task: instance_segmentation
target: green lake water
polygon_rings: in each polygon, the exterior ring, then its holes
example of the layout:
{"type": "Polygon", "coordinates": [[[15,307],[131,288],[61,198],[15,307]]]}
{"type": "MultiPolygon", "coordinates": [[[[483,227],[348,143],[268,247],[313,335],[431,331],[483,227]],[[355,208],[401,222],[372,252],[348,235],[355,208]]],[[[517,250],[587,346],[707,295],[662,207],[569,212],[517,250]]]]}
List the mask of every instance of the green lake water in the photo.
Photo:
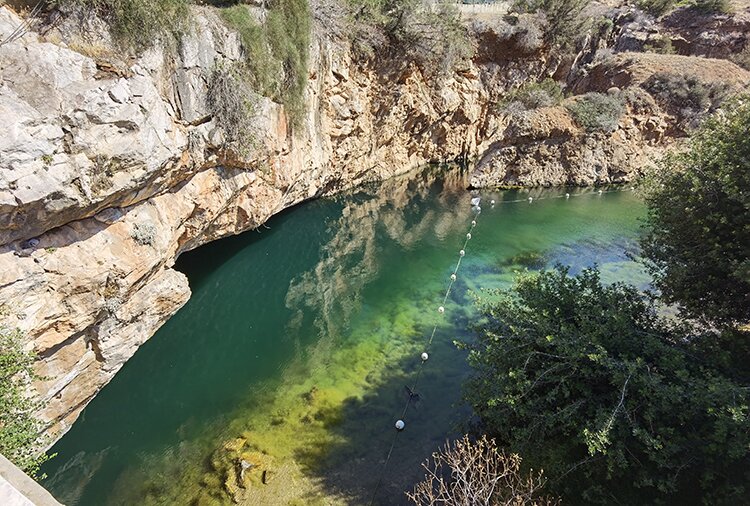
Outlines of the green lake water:
{"type": "Polygon", "coordinates": [[[472,339],[467,328],[474,314],[469,292],[508,285],[517,271],[561,262],[576,270],[599,263],[606,281],[624,280],[646,287],[649,278],[629,256],[637,253],[636,238],[643,207],[634,192],[612,188],[602,194],[588,189],[482,192],[483,205],[443,316],[437,312],[472,218],[465,175],[458,169],[431,168],[375,186],[358,189],[340,197],[309,202],[276,216],[262,229],[213,243],[181,256],[176,267],[188,276],[193,294],[189,302],[146,343],[83,412],[72,428],[51,450],[59,455],[44,467],[46,488],[67,505],[229,504],[232,500],[249,505],[368,504],[408,394],[404,387],[413,384],[424,344],[436,322],[439,326],[418,386],[419,399],[406,415],[406,430],[400,434],[375,503],[394,505],[406,503],[404,492],[421,478],[420,463],[448,438],[457,435],[470,414],[460,401],[461,383],[468,373],[464,353],[453,346],[454,339],[472,339]],[[245,489],[238,487],[238,462],[243,459],[253,465],[246,473],[245,489]]]}

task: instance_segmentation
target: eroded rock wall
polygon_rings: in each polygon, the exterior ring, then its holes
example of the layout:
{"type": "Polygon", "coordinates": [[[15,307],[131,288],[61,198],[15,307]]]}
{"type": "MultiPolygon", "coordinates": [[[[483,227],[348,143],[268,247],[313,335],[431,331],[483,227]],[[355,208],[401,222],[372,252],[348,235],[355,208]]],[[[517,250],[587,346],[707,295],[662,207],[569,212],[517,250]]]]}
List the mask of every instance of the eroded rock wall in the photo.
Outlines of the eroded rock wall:
{"type": "MultiPolygon", "coordinates": [[[[171,268],[179,254],[210,241],[257,227],[278,211],[307,199],[335,192],[368,181],[384,179],[432,161],[453,160],[476,150],[477,130],[484,116],[485,92],[475,70],[469,68],[445,81],[437,91],[413,67],[396,68],[387,76],[367,67],[357,67],[346,46],[321,36],[313,43],[303,125],[292,134],[282,106],[259,96],[254,126],[258,148],[243,158],[224,150],[223,133],[208,110],[206,96],[210,77],[215,67],[243,58],[238,36],[224,27],[210,8],[195,8],[192,32],[184,37],[176,51],[152,48],[135,60],[127,60],[107,50],[107,44],[69,37],[65,24],[41,35],[32,31],[0,47],[0,112],[0,297],[7,325],[20,327],[40,356],[38,371],[45,379],[36,386],[49,404],[42,414],[54,436],[64,433],[82,409],[132,355],[191,296],[186,277],[171,268]]],[[[23,21],[7,7],[0,7],[0,38],[6,38],[23,21]]]]}
{"type": "MultiPolygon", "coordinates": [[[[369,181],[382,180],[427,163],[460,160],[471,165],[473,186],[620,183],[634,178],[668,143],[669,115],[652,102],[631,104],[613,133],[593,135],[580,129],[563,104],[512,115],[500,113],[496,103],[513,86],[570,71],[571,63],[553,57],[540,41],[520,32],[509,35],[489,24],[474,27],[477,49],[474,59],[438,81],[426,77],[417,66],[399,61],[358,61],[346,44],[317,30],[312,45],[303,122],[292,132],[282,105],[258,96],[254,117],[255,149],[241,156],[226,148],[224,132],[208,108],[207,89],[215,68],[244,58],[238,35],[225,27],[210,7],[195,7],[191,29],[174,48],[151,48],[135,59],[114,52],[103,27],[94,22],[84,37],[65,19],[0,44],[0,309],[6,325],[20,327],[40,357],[38,391],[49,403],[41,414],[54,438],[65,432],[90,400],[138,349],[191,295],[186,277],[172,268],[178,255],[208,242],[257,227],[275,213],[310,198],[330,194],[369,181]]],[[[577,86],[606,90],[613,65],[593,62],[575,80],[577,86]]],[[[24,21],[4,5],[0,9],[0,40],[4,40],[24,21]]],[[[748,73],[726,62],[738,85],[749,82],[748,73]]]]}

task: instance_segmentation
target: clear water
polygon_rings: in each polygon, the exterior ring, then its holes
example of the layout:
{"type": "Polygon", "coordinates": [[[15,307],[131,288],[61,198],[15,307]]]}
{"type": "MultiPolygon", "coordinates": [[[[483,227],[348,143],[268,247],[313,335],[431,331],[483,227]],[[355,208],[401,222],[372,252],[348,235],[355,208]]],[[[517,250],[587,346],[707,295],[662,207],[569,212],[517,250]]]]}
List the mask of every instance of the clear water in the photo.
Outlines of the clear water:
{"type": "Polygon", "coordinates": [[[432,168],[336,198],[305,203],[274,218],[264,228],[205,246],[180,258],[177,267],[188,275],[193,294],[189,302],[146,343],[84,411],[73,427],[52,449],[59,454],[45,467],[47,488],[67,505],[150,504],[221,504],[236,501],[243,504],[368,504],[408,394],[403,386],[412,384],[424,343],[436,322],[440,325],[418,388],[420,399],[406,416],[407,429],[400,434],[375,504],[404,504],[404,492],[421,478],[420,463],[448,438],[458,434],[469,413],[460,402],[461,384],[468,372],[463,353],[452,344],[454,339],[472,339],[466,328],[474,315],[470,291],[509,285],[516,271],[561,262],[577,270],[598,262],[606,279],[648,284],[648,278],[631,259],[643,206],[632,192],[571,190],[571,199],[564,198],[564,190],[484,192],[483,208],[443,316],[436,311],[472,218],[465,176],[458,169],[432,168]],[[242,458],[254,465],[246,473],[246,488],[237,487],[237,464],[242,458]]]}

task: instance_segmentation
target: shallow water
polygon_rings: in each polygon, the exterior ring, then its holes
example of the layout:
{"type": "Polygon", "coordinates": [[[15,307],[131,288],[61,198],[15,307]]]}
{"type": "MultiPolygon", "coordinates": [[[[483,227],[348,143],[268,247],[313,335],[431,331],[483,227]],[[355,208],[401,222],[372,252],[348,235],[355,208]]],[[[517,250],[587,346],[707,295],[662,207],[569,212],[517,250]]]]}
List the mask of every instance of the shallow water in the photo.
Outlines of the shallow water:
{"type": "Polygon", "coordinates": [[[368,504],[394,435],[393,424],[402,411],[419,364],[419,355],[435,323],[438,329],[417,389],[420,399],[406,414],[407,429],[399,435],[375,504],[405,504],[404,491],[422,476],[419,464],[449,437],[456,435],[470,413],[460,402],[460,385],[468,372],[463,353],[455,348],[452,340],[472,338],[466,329],[473,316],[470,291],[509,285],[516,271],[561,262],[576,271],[598,262],[607,281],[626,280],[645,287],[649,279],[629,257],[637,252],[635,240],[643,207],[633,192],[573,190],[567,200],[563,190],[483,192],[483,208],[443,316],[436,313],[472,217],[465,177],[458,169],[432,168],[339,197],[306,203],[273,218],[266,227],[214,243],[182,256],[176,267],[188,275],[193,294],[189,302],[146,343],[84,411],[73,427],[51,450],[59,454],[42,469],[50,476],[43,484],[67,505],[144,504],[220,504],[235,501],[245,504],[368,504]],[[239,487],[237,463],[243,459],[253,465],[246,473],[245,489],[239,487]]]}

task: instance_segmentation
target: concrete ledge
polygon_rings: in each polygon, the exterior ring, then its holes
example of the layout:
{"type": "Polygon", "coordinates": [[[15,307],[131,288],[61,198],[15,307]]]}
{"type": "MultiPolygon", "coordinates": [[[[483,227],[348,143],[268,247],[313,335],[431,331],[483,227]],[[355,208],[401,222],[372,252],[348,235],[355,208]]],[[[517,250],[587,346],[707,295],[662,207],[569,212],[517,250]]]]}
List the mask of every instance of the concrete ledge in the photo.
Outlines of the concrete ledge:
{"type": "Polygon", "coordinates": [[[62,506],[47,490],[27,475],[8,460],[4,456],[0,455],[0,505],[5,506],[62,506]]]}

